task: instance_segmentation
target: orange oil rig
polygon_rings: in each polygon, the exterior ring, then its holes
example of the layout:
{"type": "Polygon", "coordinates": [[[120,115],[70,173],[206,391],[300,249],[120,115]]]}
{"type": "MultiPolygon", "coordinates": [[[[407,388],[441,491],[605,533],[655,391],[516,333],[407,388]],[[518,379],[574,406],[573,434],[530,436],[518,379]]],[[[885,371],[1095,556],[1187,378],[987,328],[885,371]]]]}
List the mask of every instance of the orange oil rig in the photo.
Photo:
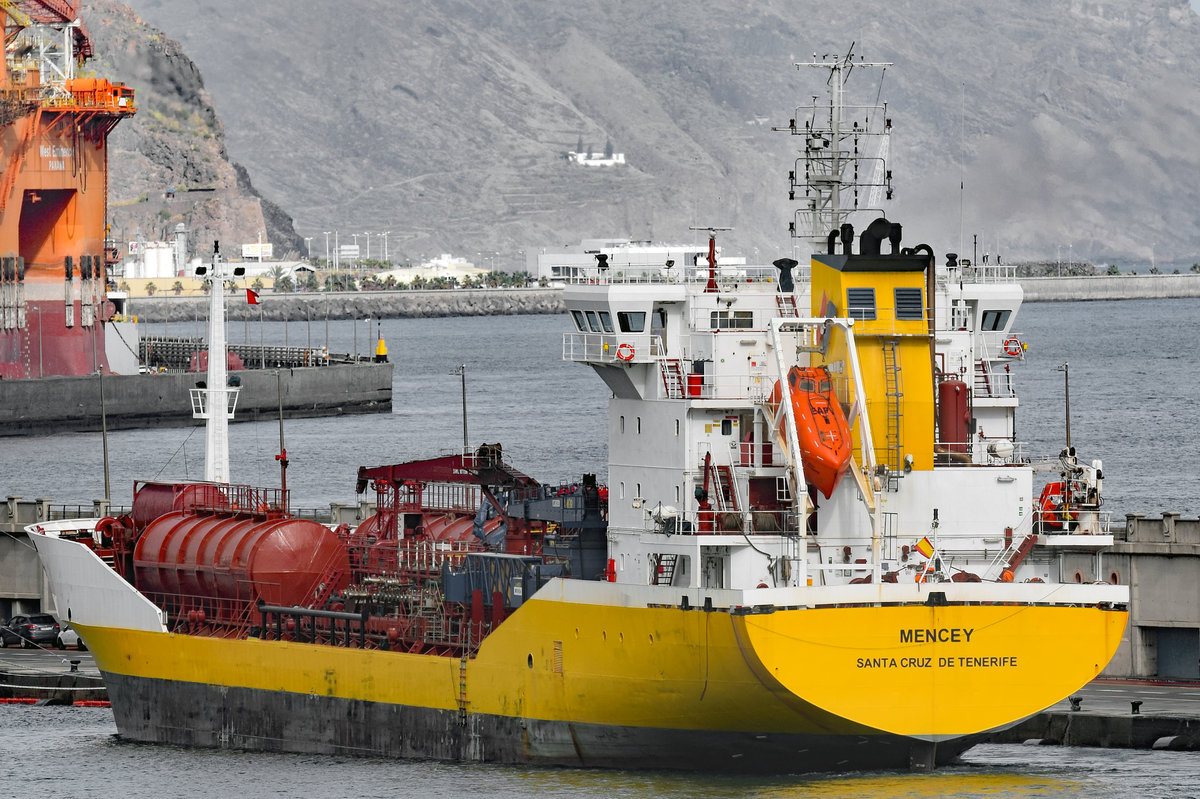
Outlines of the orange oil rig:
{"type": "Polygon", "coordinates": [[[91,38],[78,16],[78,0],[0,0],[0,15],[4,20],[5,61],[0,77],[0,283],[0,378],[34,378],[53,375],[81,375],[106,370],[104,325],[113,312],[107,299],[110,267],[117,262],[117,250],[106,239],[108,135],[121,120],[135,113],[133,89],[124,85],[80,74],[79,69],[93,54],[91,38]]]}

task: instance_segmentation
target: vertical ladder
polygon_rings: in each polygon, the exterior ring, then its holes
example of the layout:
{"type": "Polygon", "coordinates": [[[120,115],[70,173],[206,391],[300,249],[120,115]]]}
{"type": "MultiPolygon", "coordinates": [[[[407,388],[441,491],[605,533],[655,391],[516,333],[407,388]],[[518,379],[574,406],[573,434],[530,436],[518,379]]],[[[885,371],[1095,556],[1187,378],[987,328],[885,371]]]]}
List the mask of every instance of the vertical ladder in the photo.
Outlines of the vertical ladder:
{"type": "Polygon", "coordinates": [[[900,431],[902,418],[902,396],[901,367],[897,358],[897,341],[893,340],[883,343],[883,356],[887,413],[886,445],[889,458],[888,466],[894,475],[902,468],[900,431]]]}
{"type": "Polygon", "coordinates": [[[667,398],[672,399],[682,399],[684,395],[684,380],[678,359],[662,359],[661,364],[661,373],[667,398]]]}
{"type": "Polygon", "coordinates": [[[469,702],[467,696],[467,673],[468,657],[465,653],[460,657],[459,672],[459,688],[456,700],[459,720],[459,724],[465,726],[467,719],[468,708],[469,702]]]}
{"type": "Polygon", "coordinates": [[[794,294],[777,293],[775,294],[779,317],[785,317],[798,318],[799,316],[794,294]]]}
{"type": "Polygon", "coordinates": [[[677,553],[659,553],[656,557],[656,561],[652,578],[652,585],[671,585],[672,583],[678,557],[677,553]]]}

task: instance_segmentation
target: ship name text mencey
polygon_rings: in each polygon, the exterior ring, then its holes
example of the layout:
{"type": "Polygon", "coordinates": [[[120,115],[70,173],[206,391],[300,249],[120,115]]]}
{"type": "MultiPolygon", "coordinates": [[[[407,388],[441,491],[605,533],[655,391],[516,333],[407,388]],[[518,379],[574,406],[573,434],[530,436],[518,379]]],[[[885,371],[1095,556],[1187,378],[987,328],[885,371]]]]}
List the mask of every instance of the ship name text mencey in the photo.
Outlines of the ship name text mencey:
{"type": "Polygon", "coordinates": [[[926,643],[939,642],[946,643],[969,642],[975,629],[957,628],[939,628],[935,629],[900,629],[899,634],[901,643],[926,643]]]}

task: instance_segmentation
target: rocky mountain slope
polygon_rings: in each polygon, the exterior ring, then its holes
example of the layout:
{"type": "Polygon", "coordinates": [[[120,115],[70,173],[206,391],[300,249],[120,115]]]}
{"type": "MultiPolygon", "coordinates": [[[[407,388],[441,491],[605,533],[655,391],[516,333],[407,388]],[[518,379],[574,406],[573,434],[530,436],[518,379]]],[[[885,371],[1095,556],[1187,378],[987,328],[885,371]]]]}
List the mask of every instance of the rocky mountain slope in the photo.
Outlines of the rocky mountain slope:
{"type": "Polygon", "coordinates": [[[224,130],[205,89],[200,72],[176,42],[146,24],[126,5],[108,0],[95,0],[82,5],[81,12],[91,31],[97,55],[85,68],[135,88],[138,113],[118,126],[110,138],[110,222],[114,239],[124,241],[165,239],[181,222],[190,231],[193,253],[211,253],[213,240],[222,241],[225,254],[240,254],[239,244],[258,241],[258,231],[263,229],[282,251],[298,252],[303,245],[285,212],[257,195],[246,171],[229,161],[224,142],[224,130]]]}
{"type": "Polygon", "coordinates": [[[689,226],[731,226],[725,246],[759,260],[790,252],[787,174],[796,156],[794,139],[773,130],[824,87],[816,71],[795,69],[793,62],[848,49],[894,67],[852,76],[860,98],[889,100],[896,196],[888,215],[905,223],[908,241],[971,252],[972,243],[1019,258],[1189,262],[1200,249],[1200,150],[1192,145],[1200,128],[1200,22],[1185,0],[1083,0],[987,2],[980,0],[762,0],[734,5],[707,0],[583,4],[528,0],[312,0],[303,4],[131,0],[137,12],[180,42],[202,70],[234,158],[245,165],[259,187],[296,218],[296,227],[323,255],[324,231],[390,231],[389,252],[409,260],[441,251],[494,259],[500,268],[520,265],[520,251],[603,235],[662,240],[690,239],[689,226]],[[563,157],[581,141],[599,151],[609,142],[628,164],[608,169],[572,167],[563,157]]]}

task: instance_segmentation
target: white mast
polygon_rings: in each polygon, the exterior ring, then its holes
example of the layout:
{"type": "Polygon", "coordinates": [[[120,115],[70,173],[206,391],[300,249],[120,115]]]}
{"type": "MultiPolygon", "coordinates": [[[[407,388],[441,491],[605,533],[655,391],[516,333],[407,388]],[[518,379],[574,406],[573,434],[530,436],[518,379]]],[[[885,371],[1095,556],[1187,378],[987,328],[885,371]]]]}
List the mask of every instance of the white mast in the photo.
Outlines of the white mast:
{"type": "Polygon", "coordinates": [[[205,481],[228,483],[230,479],[228,445],[228,422],[234,414],[239,388],[227,386],[224,287],[225,280],[244,274],[244,267],[234,267],[231,274],[221,262],[219,254],[219,242],[214,242],[214,252],[211,269],[201,266],[195,272],[210,285],[207,379],[205,387],[191,389],[193,417],[206,420],[206,440],[205,481]]]}
{"type": "Polygon", "coordinates": [[[794,237],[808,240],[815,251],[824,251],[827,236],[841,227],[855,210],[883,213],[878,206],[880,199],[891,199],[890,171],[886,167],[890,127],[885,104],[846,105],[844,87],[850,72],[857,67],[890,67],[891,62],[866,62],[850,53],[843,57],[813,57],[813,61],[796,63],[796,68],[813,67],[829,71],[829,107],[822,109],[814,96],[811,105],[796,108],[810,113],[809,119],[792,119],[787,129],[791,134],[805,137],[803,153],[790,175],[790,198],[800,204],[791,227],[794,237]],[[827,123],[819,119],[822,110],[828,111],[827,123]]]}

